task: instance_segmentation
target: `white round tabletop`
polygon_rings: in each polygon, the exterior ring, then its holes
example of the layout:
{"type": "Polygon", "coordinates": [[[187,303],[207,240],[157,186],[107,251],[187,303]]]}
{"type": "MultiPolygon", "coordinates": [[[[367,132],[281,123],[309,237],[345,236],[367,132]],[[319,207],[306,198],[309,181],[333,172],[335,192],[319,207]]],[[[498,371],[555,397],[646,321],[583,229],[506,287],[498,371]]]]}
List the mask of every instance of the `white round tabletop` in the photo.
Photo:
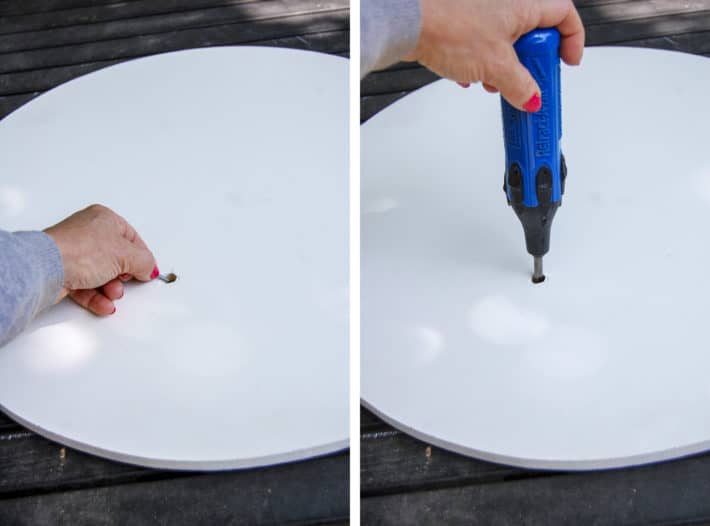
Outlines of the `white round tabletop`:
{"type": "Polygon", "coordinates": [[[134,225],[154,253],[161,271],[177,273],[177,282],[131,283],[113,316],[97,318],[67,300],[41,314],[25,332],[0,350],[0,406],[17,420],[41,434],[75,448],[117,460],[160,468],[207,469],[250,467],[306,458],[348,447],[348,64],[346,59],[309,52],[270,48],[224,47],[177,52],[130,61],[75,79],[37,98],[0,122],[0,227],[9,230],[42,229],[94,202],[109,206],[134,225]]]}
{"type": "Polygon", "coordinates": [[[563,148],[569,170],[563,203],[552,225],[551,250],[545,258],[546,282],[536,285],[531,282],[532,257],[526,252],[522,228],[502,193],[504,160],[499,97],[442,80],[415,92],[375,116],[362,128],[362,396],[364,404],[397,428],[444,448],[486,460],[531,468],[586,469],[626,466],[681,456],[710,448],[710,349],[706,329],[710,306],[710,236],[710,167],[707,125],[710,120],[710,62],[707,58],[657,50],[587,48],[581,68],[562,68],[563,148]]]}

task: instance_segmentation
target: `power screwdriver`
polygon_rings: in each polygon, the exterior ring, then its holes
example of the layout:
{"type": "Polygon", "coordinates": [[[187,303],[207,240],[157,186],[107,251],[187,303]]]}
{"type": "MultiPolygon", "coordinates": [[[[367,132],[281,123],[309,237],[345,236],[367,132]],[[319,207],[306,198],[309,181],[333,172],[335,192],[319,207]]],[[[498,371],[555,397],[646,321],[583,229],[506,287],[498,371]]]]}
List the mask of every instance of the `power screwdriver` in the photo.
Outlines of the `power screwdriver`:
{"type": "Polygon", "coordinates": [[[532,113],[517,110],[501,97],[506,163],[503,189],[508,200],[523,226],[527,251],[534,257],[532,283],[541,283],[546,279],[543,270],[543,256],[549,251],[551,227],[554,216],[561,203],[567,172],[565,161],[560,149],[561,128],[560,61],[559,55],[560,35],[556,29],[536,29],[520,37],[514,46],[520,62],[530,71],[540,87],[542,104],[539,111],[532,113]]]}

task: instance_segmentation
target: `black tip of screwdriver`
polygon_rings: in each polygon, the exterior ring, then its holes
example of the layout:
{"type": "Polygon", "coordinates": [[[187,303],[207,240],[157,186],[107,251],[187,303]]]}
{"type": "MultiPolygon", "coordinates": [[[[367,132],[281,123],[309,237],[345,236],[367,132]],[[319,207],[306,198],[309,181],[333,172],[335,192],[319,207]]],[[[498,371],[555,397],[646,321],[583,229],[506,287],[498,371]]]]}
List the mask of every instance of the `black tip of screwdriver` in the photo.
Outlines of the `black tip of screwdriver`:
{"type": "Polygon", "coordinates": [[[534,256],[534,271],[532,277],[532,281],[535,285],[541,283],[545,281],[545,276],[543,272],[542,256],[534,256]]]}

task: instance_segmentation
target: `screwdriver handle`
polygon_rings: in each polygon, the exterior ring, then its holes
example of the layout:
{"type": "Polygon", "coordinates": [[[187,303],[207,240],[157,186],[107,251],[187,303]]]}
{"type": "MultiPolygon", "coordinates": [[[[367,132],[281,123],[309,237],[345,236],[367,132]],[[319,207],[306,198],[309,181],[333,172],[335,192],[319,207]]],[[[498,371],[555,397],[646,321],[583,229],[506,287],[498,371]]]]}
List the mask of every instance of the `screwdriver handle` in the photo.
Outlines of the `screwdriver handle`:
{"type": "Polygon", "coordinates": [[[536,29],[522,36],[514,45],[519,60],[530,72],[537,82],[541,90],[542,107],[539,111],[532,113],[517,110],[501,97],[506,159],[505,181],[504,188],[510,205],[532,208],[549,203],[559,203],[563,194],[566,171],[560,149],[561,125],[560,62],[559,54],[560,34],[556,29],[536,29]]]}

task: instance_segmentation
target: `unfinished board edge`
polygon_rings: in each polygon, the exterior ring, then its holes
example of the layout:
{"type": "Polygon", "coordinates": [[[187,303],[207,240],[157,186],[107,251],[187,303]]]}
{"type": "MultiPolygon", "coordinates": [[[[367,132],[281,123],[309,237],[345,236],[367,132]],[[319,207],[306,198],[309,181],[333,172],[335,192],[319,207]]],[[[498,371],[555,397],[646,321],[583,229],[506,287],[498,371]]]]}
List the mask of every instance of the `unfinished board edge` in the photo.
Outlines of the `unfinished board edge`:
{"type": "Polygon", "coordinates": [[[169,470],[216,471],[265,467],[287,463],[306,460],[344,451],[349,448],[349,438],[339,440],[307,448],[281,453],[252,458],[232,459],[220,459],[204,461],[198,460],[180,460],[158,459],[122,453],[91,445],[75,439],[63,436],[43,428],[19,416],[0,403],[0,410],[24,427],[47,439],[70,448],[106,459],[147,468],[169,470]]]}
{"type": "Polygon", "coordinates": [[[362,397],[360,403],[367,409],[390,426],[419,440],[448,451],[472,458],[507,466],[538,471],[591,471],[628,468],[648,465],[666,461],[677,460],[694,455],[710,451],[710,440],[705,441],[654,452],[630,456],[578,461],[541,459],[530,459],[499,454],[475,449],[459,445],[415,429],[391,417],[379,410],[362,397]]]}

